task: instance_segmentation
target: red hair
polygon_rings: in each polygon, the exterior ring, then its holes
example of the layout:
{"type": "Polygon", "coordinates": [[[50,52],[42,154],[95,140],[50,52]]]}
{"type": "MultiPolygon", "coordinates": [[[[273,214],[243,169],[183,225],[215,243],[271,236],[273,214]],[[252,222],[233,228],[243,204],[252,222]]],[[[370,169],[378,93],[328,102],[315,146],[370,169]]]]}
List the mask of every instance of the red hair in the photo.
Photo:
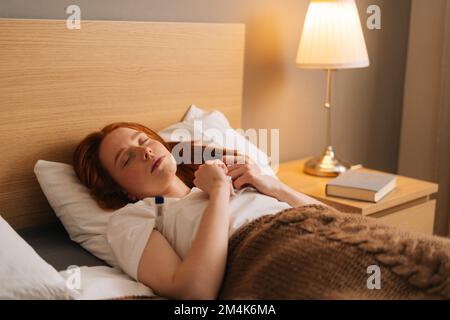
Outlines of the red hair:
{"type": "MultiPolygon", "coordinates": [[[[73,156],[73,166],[77,176],[84,185],[89,189],[91,194],[102,209],[118,209],[130,202],[124,191],[118,184],[102,166],[99,157],[99,148],[104,138],[110,133],[116,129],[125,127],[143,132],[150,138],[159,141],[171,152],[177,142],[166,143],[157,133],[145,126],[137,123],[125,122],[119,122],[108,125],[101,130],[91,133],[82,140],[75,150],[73,156]]],[[[193,188],[194,173],[198,168],[200,164],[193,164],[194,154],[197,152],[202,152],[201,162],[204,162],[203,156],[206,146],[194,145],[194,141],[189,141],[191,152],[191,161],[189,164],[183,163],[177,165],[177,170],[176,174],[188,187],[193,188]]],[[[217,150],[223,154],[227,153],[226,149],[211,149],[210,153],[213,157],[217,154],[217,150]]],[[[236,150],[230,153],[236,155],[236,150]]],[[[184,155],[181,152],[180,156],[184,155]]]]}

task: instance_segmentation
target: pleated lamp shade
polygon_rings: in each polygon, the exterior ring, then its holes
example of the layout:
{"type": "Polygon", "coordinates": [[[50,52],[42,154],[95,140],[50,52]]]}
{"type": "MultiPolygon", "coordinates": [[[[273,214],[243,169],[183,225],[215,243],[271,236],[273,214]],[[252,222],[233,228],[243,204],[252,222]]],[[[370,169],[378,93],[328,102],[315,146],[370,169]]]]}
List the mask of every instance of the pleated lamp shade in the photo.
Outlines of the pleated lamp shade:
{"type": "Polygon", "coordinates": [[[354,0],[312,0],[309,5],[297,54],[296,62],[298,67],[302,68],[319,69],[336,69],[361,68],[369,66],[369,59],[359,16],[357,8],[354,0]]]}

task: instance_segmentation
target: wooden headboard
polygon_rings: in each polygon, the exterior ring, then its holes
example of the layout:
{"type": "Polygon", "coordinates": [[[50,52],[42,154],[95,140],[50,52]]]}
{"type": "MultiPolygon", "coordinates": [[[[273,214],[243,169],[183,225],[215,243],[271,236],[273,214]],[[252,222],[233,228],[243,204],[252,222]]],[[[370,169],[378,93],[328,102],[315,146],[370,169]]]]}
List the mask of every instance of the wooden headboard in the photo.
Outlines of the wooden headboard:
{"type": "Polygon", "coordinates": [[[82,21],[80,30],[67,30],[65,20],[42,20],[0,19],[0,213],[14,228],[18,229],[50,223],[56,219],[39,186],[33,172],[33,167],[38,159],[71,163],[72,153],[76,145],[85,135],[114,121],[133,121],[145,124],[154,130],[158,130],[181,119],[189,106],[195,104],[206,109],[215,109],[223,111],[234,127],[240,127],[241,115],[245,26],[240,24],[177,23],[110,21],[82,21]]]}

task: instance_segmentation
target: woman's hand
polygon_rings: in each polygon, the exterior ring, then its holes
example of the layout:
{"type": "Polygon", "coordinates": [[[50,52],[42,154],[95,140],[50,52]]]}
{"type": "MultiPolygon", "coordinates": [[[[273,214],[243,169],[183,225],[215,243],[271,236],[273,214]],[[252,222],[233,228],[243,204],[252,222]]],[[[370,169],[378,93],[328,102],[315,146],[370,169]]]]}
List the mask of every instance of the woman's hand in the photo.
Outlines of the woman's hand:
{"type": "Polygon", "coordinates": [[[262,193],[275,198],[280,201],[288,203],[291,207],[298,207],[310,204],[317,204],[327,206],[323,203],[302,193],[297,192],[274,177],[270,175],[265,175],[261,173],[260,167],[247,157],[238,155],[240,156],[224,156],[223,161],[227,164],[228,170],[227,175],[232,177],[234,187],[238,190],[247,185],[252,186],[262,193]]]}
{"type": "Polygon", "coordinates": [[[258,190],[261,193],[277,198],[278,194],[283,186],[279,180],[272,176],[262,174],[260,167],[249,158],[244,156],[224,156],[223,159],[228,166],[228,171],[227,175],[231,177],[235,188],[240,189],[246,186],[251,186],[258,190]]]}
{"type": "Polygon", "coordinates": [[[218,190],[226,189],[230,193],[232,188],[231,184],[227,175],[228,170],[226,165],[222,161],[218,160],[209,160],[204,164],[200,165],[198,169],[195,173],[194,185],[205,192],[209,195],[218,190]]]}

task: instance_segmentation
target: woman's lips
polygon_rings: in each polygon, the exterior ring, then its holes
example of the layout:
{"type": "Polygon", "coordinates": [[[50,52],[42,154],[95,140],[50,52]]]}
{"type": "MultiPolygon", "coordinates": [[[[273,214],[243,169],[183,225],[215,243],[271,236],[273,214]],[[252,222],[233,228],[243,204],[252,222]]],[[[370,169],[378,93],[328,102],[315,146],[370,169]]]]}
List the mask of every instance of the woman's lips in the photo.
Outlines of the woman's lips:
{"type": "Polygon", "coordinates": [[[151,173],[153,173],[153,171],[157,169],[162,161],[165,157],[166,156],[162,156],[158,158],[153,164],[151,169],[151,173]]]}

